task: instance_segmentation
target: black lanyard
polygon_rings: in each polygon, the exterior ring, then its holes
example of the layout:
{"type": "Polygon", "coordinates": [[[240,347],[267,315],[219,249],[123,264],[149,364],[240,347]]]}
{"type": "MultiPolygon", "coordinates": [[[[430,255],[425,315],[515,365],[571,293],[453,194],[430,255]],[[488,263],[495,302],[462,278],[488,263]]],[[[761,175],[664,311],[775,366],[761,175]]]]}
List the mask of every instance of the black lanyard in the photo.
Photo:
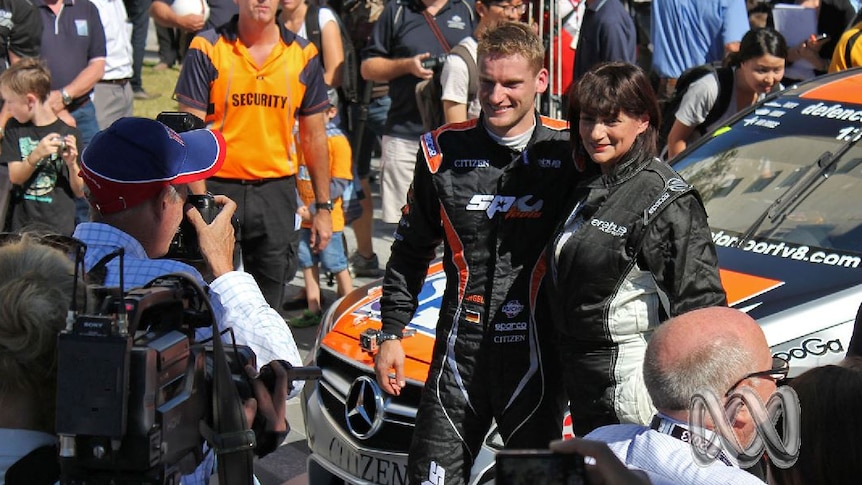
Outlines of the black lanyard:
{"type": "MultiPolygon", "coordinates": [[[[664,419],[657,415],[652,420],[650,424],[650,428],[663,434],[666,434],[683,442],[698,447],[703,454],[710,456],[714,455],[716,446],[710,444],[709,440],[699,434],[695,434],[695,442],[692,444],[692,433],[687,429],[680,425],[664,419]]],[[[716,457],[716,458],[727,466],[734,466],[730,458],[721,450],[716,457]]]]}

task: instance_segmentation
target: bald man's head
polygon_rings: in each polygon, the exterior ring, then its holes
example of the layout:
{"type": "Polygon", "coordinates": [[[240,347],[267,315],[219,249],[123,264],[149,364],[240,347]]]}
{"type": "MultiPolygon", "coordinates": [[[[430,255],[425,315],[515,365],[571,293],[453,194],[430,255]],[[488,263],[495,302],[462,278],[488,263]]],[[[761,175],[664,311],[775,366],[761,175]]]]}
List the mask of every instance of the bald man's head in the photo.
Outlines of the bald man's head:
{"type": "Polygon", "coordinates": [[[771,368],[771,354],[764,335],[759,325],[745,313],[727,307],[712,307],[692,311],[674,318],[661,325],[654,333],[647,347],[644,365],[645,384],[656,408],[664,412],[688,410],[691,398],[698,390],[706,388],[721,396],[743,376],[748,373],[771,368]]]}

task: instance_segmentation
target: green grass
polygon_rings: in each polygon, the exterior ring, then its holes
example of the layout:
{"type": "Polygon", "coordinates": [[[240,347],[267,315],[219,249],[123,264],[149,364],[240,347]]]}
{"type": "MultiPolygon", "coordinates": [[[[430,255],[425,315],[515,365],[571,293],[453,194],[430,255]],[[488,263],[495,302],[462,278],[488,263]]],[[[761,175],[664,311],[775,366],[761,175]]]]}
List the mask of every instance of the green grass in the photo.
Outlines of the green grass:
{"type": "Polygon", "coordinates": [[[152,66],[144,65],[142,73],[142,81],[144,89],[148,92],[153,94],[158,93],[159,97],[149,100],[134,100],[133,112],[135,116],[155,119],[158,114],[163,111],[176,111],[178,105],[172,98],[179,71],[175,69],[168,69],[160,71],[155,71],[152,66]]]}

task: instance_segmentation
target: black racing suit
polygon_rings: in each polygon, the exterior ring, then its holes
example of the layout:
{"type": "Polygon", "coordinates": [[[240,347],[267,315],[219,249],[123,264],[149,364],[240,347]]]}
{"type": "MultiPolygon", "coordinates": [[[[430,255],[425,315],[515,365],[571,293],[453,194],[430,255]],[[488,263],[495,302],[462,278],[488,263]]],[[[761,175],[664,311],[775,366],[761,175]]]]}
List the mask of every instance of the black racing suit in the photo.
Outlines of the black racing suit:
{"type": "Polygon", "coordinates": [[[611,174],[585,177],[571,193],[574,202],[571,212],[549,247],[550,263],[548,293],[553,299],[552,311],[559,336],[558,343],[575,434],[583,435],[599,426],[621,422],[647,424],[654,411],[643,382],[642,365],[648,334],[667,316],[675,316],[697,308],[727,304],[719,277],[716,254],[703,205],[697,192],[663,161],[647,158],[622,161],[611,174]]]}
{"type": "Polygon", "coordinates": [[[526,149],[520,153],[492,141],[480,119],[447,126],[423,135],[410,194],[397,230],[385,276],[381,304],[383,331],[398,335],[413,316],[419,292],[436,247],[444,241],[443,264],[447,280],[440,311],[432,360],[420,403],[408,463],[410,483],[433,482],[445,470],[446,485],[464,482],[494,418],[507,448],[546,448],[550,440],[560,438],[564,405],[549,321],[537,315],[548,310],[536,306],[545,266],[544,249],[565,210],[566,192],[574,185],[575,172],[565,123],[536,116],[536,128],[526,149]]]}

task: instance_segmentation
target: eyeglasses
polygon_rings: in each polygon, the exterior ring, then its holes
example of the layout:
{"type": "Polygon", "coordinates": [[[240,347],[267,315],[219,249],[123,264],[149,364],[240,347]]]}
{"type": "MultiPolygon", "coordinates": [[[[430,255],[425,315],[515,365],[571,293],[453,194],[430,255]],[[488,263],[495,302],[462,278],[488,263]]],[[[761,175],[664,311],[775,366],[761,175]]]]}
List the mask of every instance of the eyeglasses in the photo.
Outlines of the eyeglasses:
{"type": "Polygon", "coordinates": [[[516,5],[508,4],[496,3],[490,5],[493,7],[497,7],[501,9],[507,13],[511,12],[515,12],[522,15],[527,11],[527,4],[522,4],[516,5]]]}
{"type": "Polygon", "coordinates": [[[730,396],[737,387],[745,380],[751,378],[770,378],[777,382],[787,377],[790,367],[788,361],[782,358],[772,356],[772,368],[767,370],[755,372],[747,374],[740,379],[726,392],[725,397],[730,396]]]}

